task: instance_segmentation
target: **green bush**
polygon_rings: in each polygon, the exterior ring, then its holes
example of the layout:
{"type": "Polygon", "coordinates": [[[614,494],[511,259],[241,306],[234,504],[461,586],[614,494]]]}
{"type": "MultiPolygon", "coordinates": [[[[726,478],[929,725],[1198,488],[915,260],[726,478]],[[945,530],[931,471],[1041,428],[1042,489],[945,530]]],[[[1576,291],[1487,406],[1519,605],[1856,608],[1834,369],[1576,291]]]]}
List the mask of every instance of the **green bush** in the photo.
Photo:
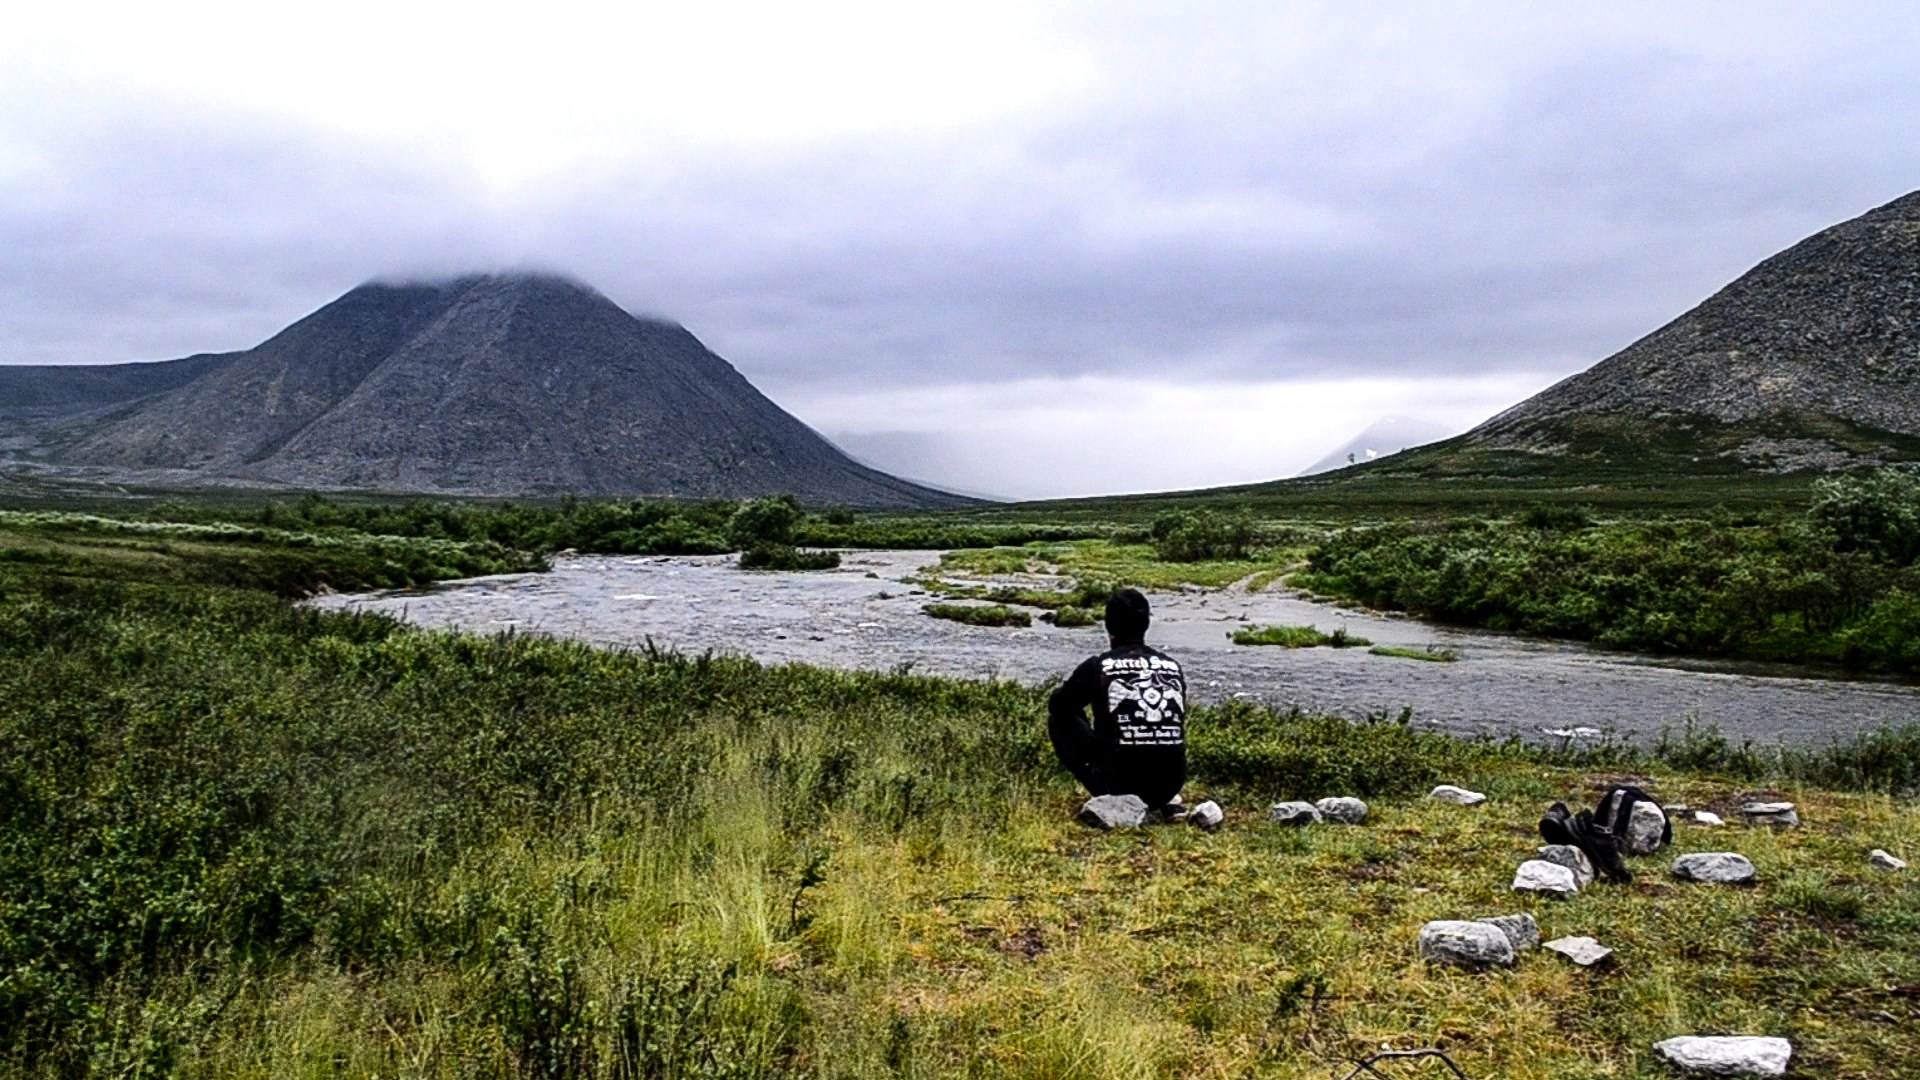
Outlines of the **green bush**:
{"type": "Polygon", "coordinates": [[[1231,633],[1233,644],[1250,646],[1269,645],[1293,648],[1324,646],[1337,648],[1369,646],[1371,642],[1367,639],[1349,635],[1343,626],[1330,634],[1320,632],[1314,626],[1275,626],[1244,628],[1231,633]]]}
{"type": "Polygon", "coordinates": [[[832,569],[840,566],[841,558],[838,553],[830,551],[801,551],[790,546],[767,543],[758,543],[741,553],[738,564],[741,569],[775,571],[807,571],[832,569]]]}
{"type": "Polygon", "coordinates": [[[1866,551],[1886,561],[1905,566],[1920,556],[1920,481],[1910,469],[1880,469],[1866,475],[1827,478],[1816,481],[1807,516],[1814,524],[1832,534],[1838,551],[1866,551]]]}
{"type": "Polygon", "coordinates": [[[1090,626],[1102,621],[1103,615],[1087,608],[1069,605],[1057,609],[1048,616],[1041,616],[1061,628],[1074,628],[1090,626]]]}
{"type": "Polygon", "coordinates": [[[1339,717],[1307,716],[1296,710],[1281,712],[1241,701],[1195,711],[1188,725],[1188,757],[1190,772],[1202,782],[1235,786],[1268,798],[1317,798],[1333,795],[1379,796],[1426,791],[1462,759],[1468,745],[1441,735],[1412,731],[1408,712],[1391,722],[1381,715],[1359,724],[1339,717]]]}
{"type": "Polygon", "coordinates": [[[727,522],[727,539],[736,549],[744,551],[758,547],[792,547],[794,527],[805,517],[796,499],[789,494],[748,500],[742,503],[727,522]]]}
{"type": "Polygon", "coordinates": [[[1165,561],[1180,562],[1247,558],[1254,539],[1254,526],[1245,514],[1228,516],[1206,509],[1191,511],[1175,511],[1161,514],[1152,522],[1151,535],[1157,556],[1165,561]]]}
{"type": "Polygon", "coordinates": [[[937,604],[923,605],[923,611],[933,617],[977,626],[996,627],[1030,627],[1032,622],[1030,614],[1000,605],[985,606],[981,605],[937,604]]]}

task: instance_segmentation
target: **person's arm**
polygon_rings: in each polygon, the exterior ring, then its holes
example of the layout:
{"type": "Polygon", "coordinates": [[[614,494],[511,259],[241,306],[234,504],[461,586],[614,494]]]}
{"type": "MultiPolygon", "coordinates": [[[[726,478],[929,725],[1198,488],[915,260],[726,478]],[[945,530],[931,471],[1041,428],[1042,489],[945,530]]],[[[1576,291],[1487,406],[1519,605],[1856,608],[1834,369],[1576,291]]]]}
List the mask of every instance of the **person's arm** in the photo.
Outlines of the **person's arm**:
{"type": "Polygon", "coordinates": [[[1096,701],[1101,685],[1099,662],[1096,657],[1083,662],[1064,683],[1053,691],[1048,702],[1050,726],[1057,731],[1064,727],[1073,729],[1080,740],[1112,745],[1113,741],[1098,734],[1088,721],[1086,710],[1096,701]]]}

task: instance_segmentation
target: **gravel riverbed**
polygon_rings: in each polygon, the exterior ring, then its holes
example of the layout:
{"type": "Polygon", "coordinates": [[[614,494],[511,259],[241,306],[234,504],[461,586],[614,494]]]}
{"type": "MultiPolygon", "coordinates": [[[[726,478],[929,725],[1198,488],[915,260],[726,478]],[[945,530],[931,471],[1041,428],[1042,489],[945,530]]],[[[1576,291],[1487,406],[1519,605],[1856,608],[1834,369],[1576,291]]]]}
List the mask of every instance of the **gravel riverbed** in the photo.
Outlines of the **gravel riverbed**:
{"type": "MultiPolygon", "coordinates": [[[[1231,589],[1150,593],[1155,617],[1149,640],[1184,663],[1191,695],[1202,702],[1238,697],[1354,716],[1411,707],[1416,725],[1457,734],[1547,738],[1542,729],[1593,728],[1613,736],[1647,743],[1692,721],[1759,744],[1819,745],[1881,726],[1920,719],[1920,687],[1897,683],[1838,680],[1791,669],[1667,662],[1564,643],[1446,629],[1406,618],[1356,612],[1276,591],[1231,589]],[[1250,623],[1341,627],[1378,645],[1441,646],[1458,654],[1454,664],[1372,655],[1364,649],[1248,647],[1230,643],[1232,629],[1250,623]]],[[[932,599],[905,579],[938,559],[937,551],[846,552],[840,570],[810,573],[743,572],[730,557],[560,557],[551,572],[470,579],[423,591],[330,595],[311,601],[320,608],[387,612],[419,625],[491,633],[514,629],[615,647],[653,644],[686,652],[745,653],[761,662],[1036,681],[1059,677],[1105,644],[1101,628],[1059,629],[1036,621],[1032,629],[976,628],[925,616],[920,607],[932,599]]]]}

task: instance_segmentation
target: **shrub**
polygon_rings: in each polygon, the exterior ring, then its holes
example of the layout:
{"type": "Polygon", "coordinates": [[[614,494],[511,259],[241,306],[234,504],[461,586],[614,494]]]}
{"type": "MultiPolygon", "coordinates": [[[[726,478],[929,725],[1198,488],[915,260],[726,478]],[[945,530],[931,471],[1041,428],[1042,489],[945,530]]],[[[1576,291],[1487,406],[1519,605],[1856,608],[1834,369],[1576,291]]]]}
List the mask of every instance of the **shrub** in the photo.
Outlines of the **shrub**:
{"type": "Polygon", "coordinates": [[[925,613],[934,617],[976,626],[1002,627],[1006,626],[1027,627],[1031,626],[1031,615],[1000,605],[989,606],[949,604],[929,604],[922,607],[925,613]]]}
{"type": "Polygon", "coordinates": [[[1920,479],[1908,470],[1882,469],[1866,475],[1822,479],[1816,482],[1807,517],[1818,527],[1832,534],[1837,551],[1866,551],[1897,565],[1910,565],[1920,553],[1920,479]]]}
{"type": "Polygon", "coordinates": [[[790,495],[779,495],[748,500],[739,506],[728,521],[727,538],[736,549],[744,551],[761,545],[792,546],[794,527],[803,519],[803,513],[796,499],[790,495]]]}
{"type": "Polygon", "coordinates": [[[1253,523],[1244,515],[1225,516],[1203,508],[1196,511],[1174,511],[1159,515],[1152,524],[1151,535],[1158,556],[1163,560],[1177,562],[1246,558],[1253,541],[1253,523]]]}
{"type": "Polygon", "coordinates": [[[1445,736],[1412,731],[1410,710],[1391,721],[1379,714],[1360,724],[1339,717],[1307,716],[1296,710],[1283,713],[1243,701],[1196,710],[1188,726],[1188,759],[1191,772],[1206,783],[1234,785],[1267,797],[1316,798],[1335,794],[1369,796],[1411,793],[1428,788],[1469,749],[1469,745],[1445,736]]]}
{"type": "Polygon", "coordinates": [[[1102,621],[1101,615],[1087,608],[1069,605],[1061,607],[1049,615],[1042,615],[1043,619],[1063,628],[1072,628],[1090,626],[1102,621]]]}
{"type": "Polygon", "coordinates": [[[1338,648],[1367,646],[1371,644],[1370,640],[1350,635],[1343,626],[1330,634],[1321,633],[1313,626],[1268,626],[1241,629],[1230,635],[1236,645],[1274,645],[1290,648],[1325,646],[1338,648]]]}
{"type": "Polygon", "coordinates": [[[801,551],[790,546],[763,542],[755,545],[742,552],[739,561],[740,569],[776,571],[805,571],[831,569],[840,566],[841,558],[836,551],[801,551]]]}

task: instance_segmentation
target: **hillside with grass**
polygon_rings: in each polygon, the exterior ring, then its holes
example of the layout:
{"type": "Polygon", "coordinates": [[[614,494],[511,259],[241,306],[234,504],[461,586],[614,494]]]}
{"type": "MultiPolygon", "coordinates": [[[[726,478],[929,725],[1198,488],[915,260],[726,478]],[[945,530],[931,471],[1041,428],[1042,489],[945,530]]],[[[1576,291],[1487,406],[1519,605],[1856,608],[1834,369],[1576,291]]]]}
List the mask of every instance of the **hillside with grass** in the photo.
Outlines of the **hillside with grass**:
{"type": "MultiPolygon", "coordinates": [[[[1657,1077],[1653,1040],[1696,1031],[1757,1031],[1793,1039],[1797,1075],[1872,1078],[1920,1051],[1920,891],[1865,866],[1867,848],[1920,856],[1920,731],[1889,732],[1852,747],[1761,752],[1698,733],[1655,747],[1604,746],[1581,752],[1440,738],[1385,716],[1360,724],[1236,703],[1192,712],[1190,801],[1215,797],[1230,811],[1220,833],[1170,825],[1101,835],[1072,820],[1081,797],[1047,748],[1041,686],[759,666],[742,658],[605,650],[533,637],[422,632],[384,618],[320,613],[288,603],[321,573],[366,587],[538,565],[539,547],[666,526],[671,515],[625,504],[480,511],[337,506],[320,500],[272,511],[275,522],[148,522],[39,512],[0,519],[0,1048],[8,1072],[26,1076],[701,1076],[1328,1077],[1378,1046],[1441,1046],[1473,1077],[1657,1077]],[[1595,886],[1568,901],[1520,897],[1506,887],[1549,801],[1582,802],[1626,776],[1670,800],[1725,811],[1757,795],[1795,800],[1807,825],[1794,831],[1677,829],[1677,851],[1741,850],[1759,867],[1759,885],[1727,892],[1670,880],[1663,855],[1637,861],[1634,887],[1595,886]],[[1588,972],[1536,951],[1511,970],[1477,974],[1423,965],[1413,943],[1426,920],[1531,911],[1547,935],[1592,934],[1617,950],[1613,967],[1588,972]],[[1271,800],[1337,794],[1370,800],[1366,824],[1298,829],[1265,821],[1271,800]],[[1462,808],[1423,798],[1440,781],[1488,792],[1486,805],[1462,808]],[[523,551],[484,534],[544,538],[523,551]]],[[[1259,566],[1260,533],[1206,520],[1168,522],[1152,533],[974,550],[975,570],[1050,551],[1092,573],[1172,581],[1259,566]]],[[[678,531],[731,518],[683,506],[678,531]]],[[[866,527],[815,520],[797,530],[866,527]]]]}

